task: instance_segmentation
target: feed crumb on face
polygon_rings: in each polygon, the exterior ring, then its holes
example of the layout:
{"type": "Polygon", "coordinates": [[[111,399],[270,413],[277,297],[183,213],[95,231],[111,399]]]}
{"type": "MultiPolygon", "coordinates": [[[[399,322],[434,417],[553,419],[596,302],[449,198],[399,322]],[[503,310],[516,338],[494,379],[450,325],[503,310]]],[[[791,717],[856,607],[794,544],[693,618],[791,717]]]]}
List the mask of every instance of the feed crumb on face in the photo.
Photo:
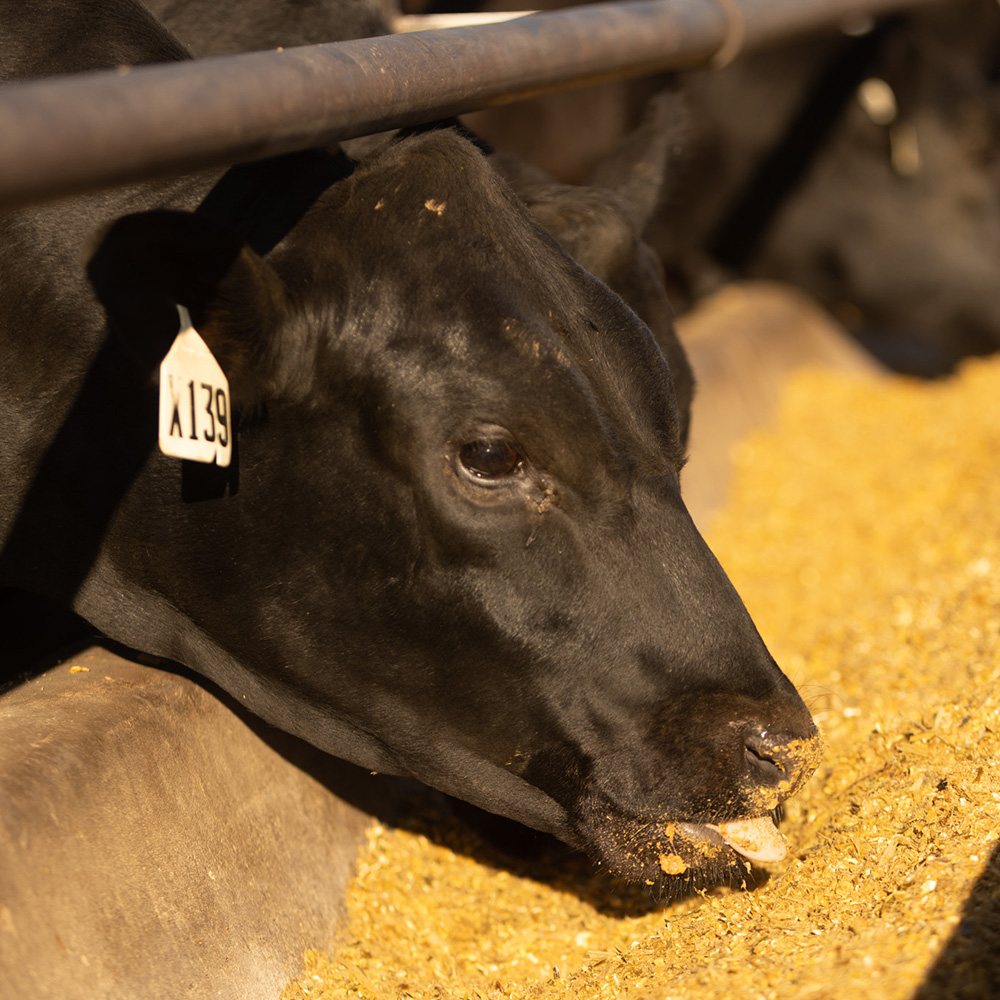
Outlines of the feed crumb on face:
{"type": "MultiPolygon", "coordinates": [[[[432,996],[445,1000],[494,996],[497,981],[511,1000],[594,1000],[615,996],[734,997],[751,968],[754,992],[779,1000],[873,992],[883,1000],[952,995],[987,1000],[1000,976],[1000,952],[995,943],[1000,887],[996,819],[1000,793],[1000,548],[1000,358],[968,362],[956,378],[933,383],[805,371],[789,383],[776,429],[755,435],[737,449],[734,494],[708,536],[776,659],[810,706],[827,744],[816,774],[786,804],[781,830],[790,850],[765,884],[747,892],[723,888],[667,902],[607,878],[580,857],[532,864],[504,860],[447,820],[407,829],[373,827],[348,896],[348,918],[330,955],[310,952],[301,979],[286,986],[284,999],[432,996]]],[[[673,850],[664,816],[664,858],[673,850]]],[[[747,859],[736,858],[734,873],[742,874],[747,859]]]]}
{"type": "Polygon", "coordinates": [[[675,854],[661,854],[659,857],[659,866],[662,871],[669,875],[679,875],[686,871],[688,867],[681,857],[675,854]]]}

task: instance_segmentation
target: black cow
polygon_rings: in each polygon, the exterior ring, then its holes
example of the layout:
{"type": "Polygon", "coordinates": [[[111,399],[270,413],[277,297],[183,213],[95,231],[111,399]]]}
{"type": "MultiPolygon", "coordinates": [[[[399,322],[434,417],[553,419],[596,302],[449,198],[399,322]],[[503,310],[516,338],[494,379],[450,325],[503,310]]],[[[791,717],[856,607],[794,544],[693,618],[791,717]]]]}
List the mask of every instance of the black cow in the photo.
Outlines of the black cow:
{"type": "MultiPolygon", "coordinates": [[[[769,815],[815,766],[819,740],[803,702],[767,652],[740,600],[694,527],[680,497],[683,421],[670,368],[647,328],[617,295],[574,262],[535,221],[474,145],[450,129],[403,135],[355,165],[342,155],[306,153],[240,171],[137,186],[4,215],[0,245],[2,551],[0,582],[62,601],[117,641],[194,667],[274,724],[369,769],[403,774],[588,849],[616,872],[657,885],[677,876],[722,877],[740,858],[775,859],[782,850],[769,815]],[[177,304],[185,305],[228,376],[236,415],[214,413],[237,438],[228,470],[169,458],[156,449],[156,368],[177,332],[177,304]],[[320,192],[306,211],[302,191],[320,192]]],[[[20,76],[185,58],[183,47],[131,0],[30,5],[0,0],[4,65],[20,76]]]]}

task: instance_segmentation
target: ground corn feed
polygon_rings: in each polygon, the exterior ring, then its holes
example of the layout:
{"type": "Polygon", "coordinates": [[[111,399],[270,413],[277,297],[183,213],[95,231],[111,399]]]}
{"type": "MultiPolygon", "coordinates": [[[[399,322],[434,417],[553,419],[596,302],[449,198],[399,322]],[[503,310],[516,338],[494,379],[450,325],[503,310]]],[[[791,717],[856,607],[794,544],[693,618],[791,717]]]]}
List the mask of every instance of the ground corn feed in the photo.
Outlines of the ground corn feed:
{"type": "Polygon", "coordinates": [[[310,952],[303,975],[284,990],[284,1000],[361,997],[514,998],[858,998],[984,998],[1000,995],[1000,779],[996,763],[1000,705],[1000,360],[970,362],[955,379],[932,384],[815,372],[796,375],[786,393],[778,427],[739,446],[734,495],[709,538],[776,656],[809,703],[828,743],[816,775],[789,804],[782,828],[791,850],[752,890],[721,890],[663,905],[605,878],[580,858],[535,865],[505,864],[452,820],[414,822],[409,830],[373,827],[348,898],[349,920],[331,957],[310,952]]]}

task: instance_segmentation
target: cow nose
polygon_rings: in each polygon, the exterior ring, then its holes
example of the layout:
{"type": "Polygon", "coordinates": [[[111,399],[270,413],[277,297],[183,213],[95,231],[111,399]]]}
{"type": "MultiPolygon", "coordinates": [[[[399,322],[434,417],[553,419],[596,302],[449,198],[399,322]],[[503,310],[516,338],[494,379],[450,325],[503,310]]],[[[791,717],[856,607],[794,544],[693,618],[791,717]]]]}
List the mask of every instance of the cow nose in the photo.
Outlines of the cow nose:
{"type": "Polygon", "coordinates": [[[751,774],[761,785],[776,785],[784,781],[794,781],[800,765],[789,752],[789,739],[785,737],[775,737],[764,731],[748,733],[744,738],[745,755],[751,774]]]}

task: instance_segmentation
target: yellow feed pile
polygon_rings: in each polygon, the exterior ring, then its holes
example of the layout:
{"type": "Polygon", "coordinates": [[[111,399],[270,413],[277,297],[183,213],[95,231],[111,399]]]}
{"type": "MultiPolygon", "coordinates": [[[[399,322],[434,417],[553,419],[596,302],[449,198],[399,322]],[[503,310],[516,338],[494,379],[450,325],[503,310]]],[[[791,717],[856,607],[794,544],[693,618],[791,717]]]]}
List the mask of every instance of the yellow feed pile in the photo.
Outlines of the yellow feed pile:
{"type": "Polygon", "coordinates": [[[1000,780],[997,765],[1000,698],[1000,360],[971,362],[955,379],[933,384],[805,371],[787,389],[778,427],[739,446],[734,496],[709,539],[747,603],[773,653],[808,701],[829,745],[817,773],[789,805],[783,827],[791,852],[755,890],[728,890],[661,905],[596,873],[582,860],[507,866],[451,820],[404,830],[373,828],[348,897],[349,919],[333,958],[310,952],[303,975],[287,987],[282,998],[664,998],[904,998],[939,1000],[1000,996],[1000,780]]]}

